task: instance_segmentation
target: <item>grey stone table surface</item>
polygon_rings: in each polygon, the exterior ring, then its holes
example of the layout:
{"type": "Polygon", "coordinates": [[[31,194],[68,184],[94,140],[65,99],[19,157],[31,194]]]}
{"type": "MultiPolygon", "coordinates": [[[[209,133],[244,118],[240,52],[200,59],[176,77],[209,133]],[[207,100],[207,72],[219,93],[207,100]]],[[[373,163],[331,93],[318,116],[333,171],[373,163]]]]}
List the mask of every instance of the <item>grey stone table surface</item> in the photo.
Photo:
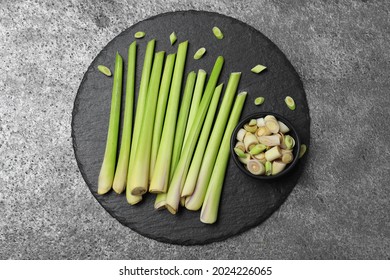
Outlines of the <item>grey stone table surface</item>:
{"type": "Polygon", "coordinates": [[[0,6],[0,259],[296,259],[390,259],[390,253],[390,109],[389,87],[390,59],[390,5],[388,1],[225,1],[195,0],[181,1],[87,0],[48,1],[40,0],[1,0],[0,6]],[[302,78],[311,112],[311,145],[304,174],[282,207],[261,225],[228,240],[207,245],[187,247],[162,243],[148,239],[123,226],[109,215],[94,199],[79,172],[73,153],[71,135],[71,116],[74,98],[84,73],[93,59],[106,44],[123,30],[141,20],[164,12],[189,9],[213,11],[237,18],[258,29],[273,41],[288,57],[302,78]]]}

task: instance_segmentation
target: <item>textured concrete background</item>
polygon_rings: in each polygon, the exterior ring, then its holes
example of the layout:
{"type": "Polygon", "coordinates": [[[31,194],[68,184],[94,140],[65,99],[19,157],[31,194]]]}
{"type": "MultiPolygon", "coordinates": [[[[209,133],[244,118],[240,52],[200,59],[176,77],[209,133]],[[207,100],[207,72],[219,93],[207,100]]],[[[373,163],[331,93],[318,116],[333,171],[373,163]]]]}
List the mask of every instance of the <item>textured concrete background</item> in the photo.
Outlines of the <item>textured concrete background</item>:
{"type": "Polygon", "coordinates": [[[0,9],[0,259],[116,259],[120,258],[139,259],[149,258],[232,259],[390,259],[390,162],[389,133],[390,105],[389,90],[390,56],[389,3],[385,1],[214,1],[207,0],[183,1],[176,0],[151,2],[118,0],[94,1],[69,0],[60,5],[58,1],[1,0],[0,9]],[[184,247],[165,244],[147,239],[122,226],[100,207],[87,188],[78,170],[74,157],[71,138],[71,113],[76,92],[83,75],[91,61],[108,42],[124,29],[141,20],[163,12],[189,9],[216,11],[237,18],[257,28],[277,44],[290,60],[302,78],[306,91],[312,119],[312,143],[305,173],[285,204],[265,223],[241,235],[225,241],[205,246],[184,247]]]}

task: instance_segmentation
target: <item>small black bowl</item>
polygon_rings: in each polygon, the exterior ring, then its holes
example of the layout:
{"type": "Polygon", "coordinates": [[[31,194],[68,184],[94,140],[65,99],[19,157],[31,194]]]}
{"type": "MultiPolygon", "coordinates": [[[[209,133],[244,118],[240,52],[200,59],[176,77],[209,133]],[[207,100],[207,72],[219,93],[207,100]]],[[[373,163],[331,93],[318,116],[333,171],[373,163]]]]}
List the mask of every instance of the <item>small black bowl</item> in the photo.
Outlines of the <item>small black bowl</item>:
{"type": "Polygon", "coordinates": [[[279,178],[288,173],[297,163],[299,158],[300,146],[300,139],[296,130],[293,126],[287,119],[280,115],[276,113],[270,112],[261,112],[252,114],[244,118],[236,127],[233,132],[231,139],[231,145],[230,147],[232,156],[235,163],[240,170],[247,175],[253,178],[264,180],[270,180],[274,179],[279,178]],[[277,120],[282,122],[287,125],[290,130],[288,133],[290,135],[295,139],[295,145],[293,149],[293,154],[294,158],[292,162],[288,164],[286,168],[281,172],[275,175],[265,176],[267,175],[255,175],[248,171],[243,163],[239,161],[238,157],[234,151],[234,148],[237,142],[236,136],[239,130],[247,123],[252,119],[257,119],[269,115],[273,115],[277,120]]]}

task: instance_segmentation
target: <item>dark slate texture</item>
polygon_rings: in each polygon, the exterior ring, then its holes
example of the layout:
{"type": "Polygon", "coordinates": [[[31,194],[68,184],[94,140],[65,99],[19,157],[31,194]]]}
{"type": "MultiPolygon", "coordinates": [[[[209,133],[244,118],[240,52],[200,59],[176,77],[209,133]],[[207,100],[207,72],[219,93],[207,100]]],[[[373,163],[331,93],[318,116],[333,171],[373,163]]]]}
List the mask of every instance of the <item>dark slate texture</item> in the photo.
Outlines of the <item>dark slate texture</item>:
{"type": "Polygon", "coordinates": [[[151,259],[235,259],[390,259],[390,193],[389,106],[389,63],[390,59],[389,8],[388,1],[343,1],[265,1],[196,0],[178,1],[89,0],[45,1],[2,0],[0,6],[0,161],[0,258],[5,259],[151,259]],[[145,237],[122,225],[108,214],[96,201],[83,180],[77,165],[72,147],[71,128],[72,111],[75,97],[85,71],[104,46],[120,33],[137,22],[161,13],[189,9],[213,11],[236,18],[254,27],[273,41],[283,52],[297,71],[302,80],[310,109],[311,127],[310,151],[301,177],[283,205],[268,219],[260,225],[227,240],[199,246],[182,246],[163,243],[145,237]]]}

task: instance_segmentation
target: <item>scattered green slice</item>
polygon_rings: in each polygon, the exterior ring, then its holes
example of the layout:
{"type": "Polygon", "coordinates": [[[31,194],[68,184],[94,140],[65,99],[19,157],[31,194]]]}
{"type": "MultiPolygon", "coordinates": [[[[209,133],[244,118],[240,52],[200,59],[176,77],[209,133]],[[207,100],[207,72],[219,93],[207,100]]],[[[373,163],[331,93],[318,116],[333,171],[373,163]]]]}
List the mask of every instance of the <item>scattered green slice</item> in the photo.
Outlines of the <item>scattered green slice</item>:
{"type": "Polygon", "coordinates": [[[170,42],[172,46],[177,40],[177,37],[175,32],[173,32],[171,33],[169,39],[170,37],[170,42]]]}
{"type": "Polygon", "coordinates": [[[141,31],[139,31],[135,33],[134,36],[136,39],[140,39],[144,37],[145,36],[145,32],[141,31]]]}
{"type": "Polygon", "coordinates": [[[285,99],[285,102],[289,109],[291,110],[295,110],[296,107],[295,102],[293,98],[289,96],[288,95],[285,99]]]}
{"type": "Polygon", "coordinates": [[[254,103],[256,104],[254,105],[260,105],[264,103],[265,99],[264,97],[258,97],[256,98],[254,103]]]}
{"type": "Polygon", "coordinates": [[[300,158],[305,154],[307,150],[307,146],[305,144],[301,144],[300,148],[299,157],[300,158]]]}
{"type": "Polygon", "coordinates": [[[109,77],[109,76],[113,75],[112,74],[109,68],[103,65],[98,65],[98,70],[105,75],[109,77]]]}
{"type": "Polygon", "coordinates": [[[215,37],[220,40],[224,38],[224,36],[220,29],[217,27],[213,27],[213,29],[212,30],[215,37]]]}
{"type": "Polygon", "coordinates": [[[202,58],[206,51],[207,50],[203,47],[199,49],[194,55],[194,59],[197,60],[201,58],[202,58]]]}
{"type": "Polygon", "coordinates": [[[267,67],[259,64],[257,65],[251,69],[252,72],[257,74],[265,70],[266,68],[267,70],[267,67]]]}

